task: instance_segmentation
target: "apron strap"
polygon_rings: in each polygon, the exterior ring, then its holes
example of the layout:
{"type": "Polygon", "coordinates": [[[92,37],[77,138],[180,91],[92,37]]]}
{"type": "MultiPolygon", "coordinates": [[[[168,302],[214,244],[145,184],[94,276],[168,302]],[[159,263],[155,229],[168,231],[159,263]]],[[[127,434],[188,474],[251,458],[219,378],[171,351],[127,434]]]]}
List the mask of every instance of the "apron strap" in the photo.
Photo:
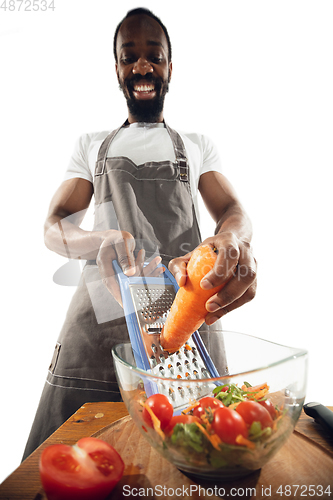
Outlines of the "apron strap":
{"type": "Polygon", "coordinates": [[[178,132],[172,129],[165,123],[165,126],[169,134],[172,141],[175,153],[176,161],[179,167],[180,174],[179,175],[180,180],[184,182],[188,182],[189,178],[189,169],[188,162],[186,154],[185,146],[181,137],[178,132]]]}
{"type": "MultiPolygon", "coordinates": [[[[169,134],[175,152],[176,162],[178,165],[180,174],[179,175],[180,180],[184,182],[188,182],[189,178],[189,170],[185,147],[182,139],[178,132],[172,129],[164,122],[166,128],[169,134]]],[[[107,156],[110,145],[112,141],[121,128],[129,124],[128,123],[127,119],[122,125],[112,132],[106,137],[102,143],[98,153],[95,170],[95,176],[101,175],[104,173],[107,156]]]]}
{"type": "Polygon", "coordinates": [[[107,154],[109,149],[109,147],[113,139],[120,129],[126,124],[127,120],[119,127],[115,130],[110,133],[103,141],[99,150],[95,168],[95,176],[103,174],[105,170],[105,166],[107,158],[107,154]]]}

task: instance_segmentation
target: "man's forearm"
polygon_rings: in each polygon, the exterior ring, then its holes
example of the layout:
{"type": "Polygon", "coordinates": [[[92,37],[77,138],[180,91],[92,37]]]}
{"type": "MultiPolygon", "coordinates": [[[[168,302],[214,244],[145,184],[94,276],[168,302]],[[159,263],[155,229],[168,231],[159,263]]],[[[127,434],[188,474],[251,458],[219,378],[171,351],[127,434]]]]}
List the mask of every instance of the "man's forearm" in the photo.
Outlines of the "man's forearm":
{"type": "Polygon", "coordinates": [[[229,205],[217,223],[215,231],[215,234],[226,232],[231,232],[239,239],[243,242],[250,244],[252,237],[252,225],[250,220],[247,214],[240,204],[235,202],[229,205]]]}
{"type": "Polygon", "coordinates": [[[100,247],[105,238],[106,232],[104,231],[87,231],[72,223],[65,218],[61,218],[60,216],[53,215],[52,217],[48,218],[45,224],[44,240],[47,248],[57,253],[70,259],[85,259],[83,260],[95,259],[98,253],[100,247]]]}

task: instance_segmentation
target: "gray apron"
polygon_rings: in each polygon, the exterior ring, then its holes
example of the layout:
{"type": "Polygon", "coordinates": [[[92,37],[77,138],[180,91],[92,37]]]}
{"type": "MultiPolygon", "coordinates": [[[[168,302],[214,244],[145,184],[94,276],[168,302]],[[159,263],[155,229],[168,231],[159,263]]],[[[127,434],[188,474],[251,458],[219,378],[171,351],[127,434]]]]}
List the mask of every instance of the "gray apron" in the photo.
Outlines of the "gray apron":
{"type": "MultiPolygon", "coordinates": [[[[184,144],[179,134],[165,125],[172,141],[177,161],[149,162],[137,166],[127,157],[107,157],[110,144],[121,127],[108,135],[101,145],[96,163],[94,183],[94,195],[96,204],[94,230],[118,229],[130,232],[136,240],[136,250],[145,249],[147,259],[159,253],[165,266],[172,258],[183,255],[196,247],[201,240],[189,183],[189,169],[184,144]]],[[[48,372],[47,378],[24,454],[24,459],[79,408],[86,402],[121,401],[111,356],[111,349],[115,344],[129,341],[123,310],[108,291],[102,282],[96,262],[87,261],[79,285],[73,296],[48,372]]]]}

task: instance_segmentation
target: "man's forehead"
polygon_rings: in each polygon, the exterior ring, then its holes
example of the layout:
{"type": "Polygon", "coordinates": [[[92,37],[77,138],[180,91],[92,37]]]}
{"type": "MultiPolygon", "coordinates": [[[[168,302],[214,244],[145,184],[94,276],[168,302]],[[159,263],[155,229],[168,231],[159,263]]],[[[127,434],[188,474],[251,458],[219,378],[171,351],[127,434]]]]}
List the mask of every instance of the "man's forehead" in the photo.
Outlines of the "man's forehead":
{"type": "Polygon", "coordinates": [[[124,47],[135,46],[137,41],[140,39],[140,43],[145,38],[147,45],[155,45],[162,46],[167,53],[168,49],[168,46],[165,34],[162,28],[158,22],[149,16],[145,15],[135,15],[137,16],[132,16],[124,20],[119,30],[117,40],[117,51],[124,47]]]}

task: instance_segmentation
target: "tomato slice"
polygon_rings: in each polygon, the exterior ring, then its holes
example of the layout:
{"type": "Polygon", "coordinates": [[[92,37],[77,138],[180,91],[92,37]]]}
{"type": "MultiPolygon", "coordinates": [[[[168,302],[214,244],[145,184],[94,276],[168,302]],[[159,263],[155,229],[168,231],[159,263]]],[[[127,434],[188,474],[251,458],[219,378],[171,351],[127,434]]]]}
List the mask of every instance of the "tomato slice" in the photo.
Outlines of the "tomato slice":
{"type": "Polygon", "coordinates": [[[237,406],[236,410],[243,418],[249,427],[254,422],[259,422],[261,425],[262,430],[267,427],[272,427],[273,423],[272,417],[267,409],[256,401],[243,401],[237,406]]]}
{"type": "Polygon", "coordinates": [[[196,422],[201,423],[201,420],[197,417],[189,415],[176,415],[178,416],[173,416],[169,424],[165,429],[165,433],[168,435],[172,433],[173,429],[176,424],[181,423],[188,424],[196,422]]]}
{"type": "Polygon", "coordinates": [[[214,431],[220,438],[224,442],[228,444],[237,444],[236,439],[239,434],[246,438],[248,437],[248,432],[246,424],[241,415],[234,410],[230,408],[226,407],[222,407],[217,409],[214,414],[214,419],[212,425],[214,431]]]}
{"type": "Polygon", "coordinates": [[[207,396],[199,400],[199,405],[193,408],[193,416],[201,417],[201,415],[205,415],[205,410],[209,408],[211,408],[211,410],[216,410],[216,409],[224,406],[222,402],[218,399],[211,397],[207,396]]]}
{"type": "MultiPolygon", "coordinates": [[[[172,417],[173,413],[173,407],[166,395],[160,394],[154,394],[147,399],[146,403],[151,409],[155,415],[160,421],[162,430],[168,425],[172,417]]],[[[148,426],[153,427],[152,419],[148,411],[144,407],[142,415],[143,419],[148,426]]]]}
{"type": "Polygon", "coordinates": [[[113,489],[122,477],[124,469],[124,463],[117,451],[107,443],[100,439],[88,437],[80,439],[74,446],[64,445],[51,445],[44,449],[40,458],[39,466],[41,481],[48,500],[103,500],[113,489]]]}

